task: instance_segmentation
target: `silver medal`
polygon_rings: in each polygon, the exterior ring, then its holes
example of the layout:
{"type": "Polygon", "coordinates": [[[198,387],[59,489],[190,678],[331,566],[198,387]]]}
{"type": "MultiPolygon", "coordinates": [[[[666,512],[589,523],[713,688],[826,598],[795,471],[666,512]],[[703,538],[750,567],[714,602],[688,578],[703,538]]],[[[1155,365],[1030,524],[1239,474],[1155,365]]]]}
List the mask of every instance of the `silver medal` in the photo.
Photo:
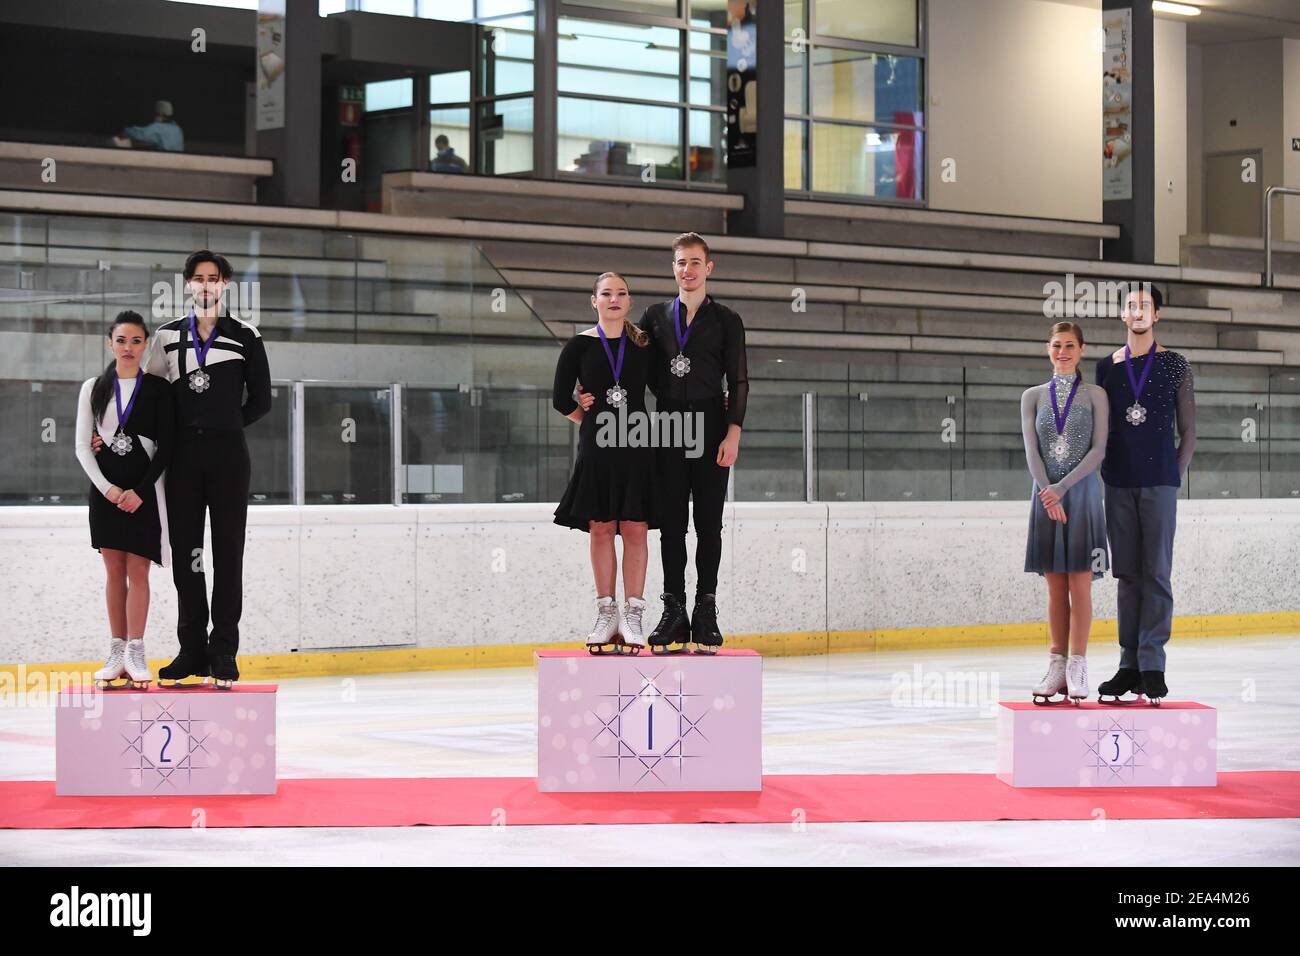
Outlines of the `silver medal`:
{"type": "Polygon", "coordinates": [[[132,437],[120,431],[113,436],[109,443],[110,449],[119,456],[125,456],[131,452],[133,448],[133,441],[132,437]]]}
{"type": "Polygon", "coordinates": [[[197,393],[201,393],[209,388],[210,384],[210,375],[200,368],[189,375],[188,383],[191,390],[197,393]]]}
{"type": "Polygon", "coordinates": [[[1132,425],[1136,426],[1141,424],[1146,420],[1147,414],[1146,410],[1142,405],[1135,403],[1126,410],[1125,418],[1132,425]]]}
{"type": "Polygon", "coordinates": [[[1059,437],[1051,446],[1050,452],[1054,459],[1059,462],[1063,462],[1069,458],[1069,451],[1068,444],[1063,437],[1059,437]]]}
{"type": "Polygon", "coordinates": [[[684,377],[690,372],[690,360],[684,354],[679,354],[670,360],[670,370],[672,374],[678,377],[684,377]]]}
{"type": "Polygon", "coordinates": [[[615,408],[621,407],[626,400],[627,395],[626,391],[616,384],[605,392],[606,403],[615,408]]]}

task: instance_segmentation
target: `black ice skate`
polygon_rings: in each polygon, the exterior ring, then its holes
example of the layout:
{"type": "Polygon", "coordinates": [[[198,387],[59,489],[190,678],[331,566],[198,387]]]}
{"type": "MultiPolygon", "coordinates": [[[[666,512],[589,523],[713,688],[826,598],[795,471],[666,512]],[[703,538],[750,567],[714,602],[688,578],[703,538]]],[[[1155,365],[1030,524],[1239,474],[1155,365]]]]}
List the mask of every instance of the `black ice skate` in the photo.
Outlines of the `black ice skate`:
{"type": "Polygon", "coordinates": [[[1160,706],[1161,702],[1168,694],[1168,689],[1164,679],[1164,673],[1160,671],[1141,671],[1141,685],[1142,693],[1152,706],[1160,706]]]}
{"type": "Polygon", "coordinates": [[[180,684],[185,679],[191,677],[208,678],[210,671],[205,651],[197,648],[191,649],[183,648],[172,662],[159,669],[158,682],[162,687],[195,686],[180,684]]]}
{"type": "Polygon", "coordinates": [[[664,654],[685,652],[692,637],[690,621],[685,610],[684,599],[672,594],[661,594],[664,607],[662,616],[647,640],[653,654],[664,654]],[[675,644],[680,646],[676,648],[670,648],[675,644]]]}
{"type": "Polygon", "coordinates": [[[718,629],[716,600],[714,594],[703,594],[698,597],[692,614],[691,637],[697,653],[715,655],[723,644],[723,637],[718,629]]]}
{"type": "Polygon", "coordinates": [[[222,690],[229,690],[235,681],[239,680],[239,673],[236,663],[235,654],[209,654],[209,661],[210,672],[216,687],[222,690]]]}
{"type": "Polygon", "coordinates": [[[1131,692],[1140,693],[1142,689],[1142,676],[1137,669],[1121,667],[1111,679],[1102,683],[1098,687],[1099,699],[1102,704],[1128,703],[1133,701],[1121,699],[1124,694],[1131,692]]]}

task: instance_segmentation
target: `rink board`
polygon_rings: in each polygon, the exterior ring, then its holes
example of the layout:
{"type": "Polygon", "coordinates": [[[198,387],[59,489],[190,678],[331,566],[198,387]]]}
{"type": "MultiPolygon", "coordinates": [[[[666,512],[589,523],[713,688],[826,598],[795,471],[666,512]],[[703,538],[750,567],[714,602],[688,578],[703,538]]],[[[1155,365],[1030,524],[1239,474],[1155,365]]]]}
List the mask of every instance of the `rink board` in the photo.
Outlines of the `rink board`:
{"type": "Polygon", "coordinates": [[[1164,702],[1159,708],[1143,703],[1113,704],[1085,703],[1078,707],[1063,703],[1039,706],[1027,702],[1001,702],[998,711],[998,779],[1015,787],[1212,787],[1216,785],[1217,710],[1194,702],[1164,702]]]}
{"type": "Polygon", "coordinates": [[[69,687],[58,694],[56,713],[56,794],[62,796],[156,796],[234,794],[271,794],[276,792],[276,685],[238,685],[225,692],[207,684],[184,688],[151,688],[145,691],[96,689],[92,687],[69,687]]]}
{"type": "Polygon", "coordinates": [[[538,791],[546,792],[756,791],[762,789],[762,658],[755,651],[736,649],[713,655],[592,655],[585,651],[537,651],[538,711],[538,791]]]}

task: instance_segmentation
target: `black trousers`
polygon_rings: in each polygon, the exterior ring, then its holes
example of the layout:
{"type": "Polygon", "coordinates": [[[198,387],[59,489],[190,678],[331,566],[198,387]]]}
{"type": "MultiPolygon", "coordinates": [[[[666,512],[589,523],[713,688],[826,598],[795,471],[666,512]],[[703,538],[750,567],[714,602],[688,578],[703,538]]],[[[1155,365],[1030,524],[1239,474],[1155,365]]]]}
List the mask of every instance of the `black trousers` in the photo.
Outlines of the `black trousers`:
{"type": "Polygon", "coordinates": [[[685,570],[687,561],[686,536],[690,506],[693,500],[693,523],[697,541],[696,560],[696,595],[716,593],[722,546],[722,519],[730,470],[716,464],[717,449],[727,432],[724,404],[720,396],[715,400],[681,403],[660,402],[656,410],[689,414],[701,413],[703,417],[703,453],[698,458],[688,458],[684,448],[659,448],[657,458],[663,498],[664,514],[660,533],[665,592],[685,596],[685,570]]]}
{"type": "Polygon", "coordinates": [[[182,650],[208,651],[209,607],[203,561],[205,511],[210,515],[213,575],[210,648],[213,655],[237,653],[242,605],[242,573],[251,467],[247,444],[242,431],[216,431],[209,429],[183,429],[178,432],[176,446],[168,469],[166,485],[169,532],[173,555],[173,577],[178,596],[178,638],[182,650]]]}

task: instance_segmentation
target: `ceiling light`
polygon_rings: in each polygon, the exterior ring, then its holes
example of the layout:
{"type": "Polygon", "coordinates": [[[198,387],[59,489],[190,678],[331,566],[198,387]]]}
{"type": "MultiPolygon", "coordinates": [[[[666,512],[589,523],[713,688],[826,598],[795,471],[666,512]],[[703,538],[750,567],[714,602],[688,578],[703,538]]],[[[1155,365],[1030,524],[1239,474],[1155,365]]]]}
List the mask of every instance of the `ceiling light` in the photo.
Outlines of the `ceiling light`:
{"type": "Polygon", "coordinates": [[[1152,0],[1152,11],[1156,12],[1187,16],[1198,16],[1202,12],[1200,8],[1187,4],[1172,2],[1167,2],[1167,0],[1152,0]]]}

